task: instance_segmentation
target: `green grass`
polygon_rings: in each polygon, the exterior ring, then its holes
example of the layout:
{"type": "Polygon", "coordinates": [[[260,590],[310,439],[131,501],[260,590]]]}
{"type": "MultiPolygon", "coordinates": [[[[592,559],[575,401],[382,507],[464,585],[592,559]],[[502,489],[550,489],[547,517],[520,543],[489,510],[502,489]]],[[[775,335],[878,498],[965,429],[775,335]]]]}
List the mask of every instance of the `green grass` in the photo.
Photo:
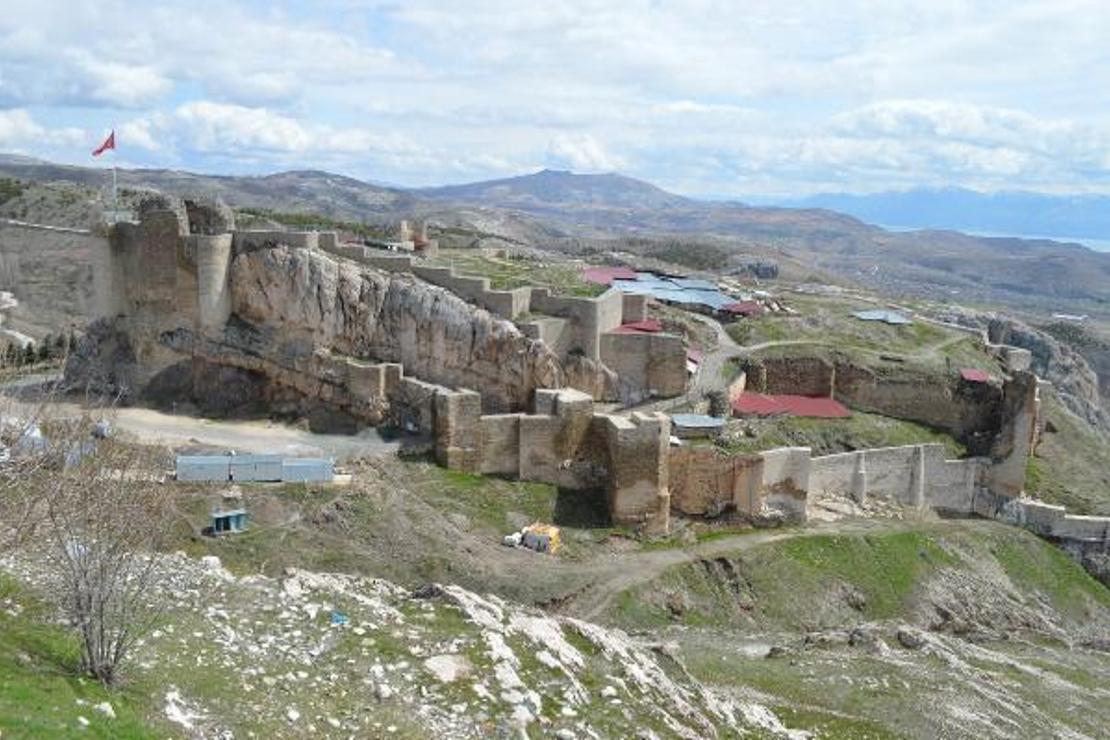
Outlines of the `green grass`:
{"type": "Polygon", "coordinates": [[[628,628],[652,627],[678,620],[688,626],[733,627],[755,623],[775,628],[818,629],[839,625],[843,620],[895,618],[901,615],[921,583],[940,568],[960,566],[961,561],[946,551],[928,532],[909,530],[870,535],[801,535],[718,558],[670,568],[652,583],[618,595],[611,610],[614,620],[628,628]],[[664,597],[675,592],[686,595],[687,608],[678,618],[672,616],[665,607],[664,597]],[[846,585],[864,597],[862,606],[850,607],[842,594],[846,585]]]}
{"type": "Polygon", "coordinates": [[[98,683],[79,677],[76,672],[79,655],[77,643],[71,634],[48,622],[48,609],[8,579],[0,575],[0,726],[3,738],[56,738],[79,737],[112,738],[152,738],[165,735],[146,726],[137,708],[145,703],[139,686],[125,686],[111,692],[98,683]],[[110,702],[116,714],[116,719],[109,719],[92,707],[104,701],[110,702]],[[16,617],[11,614],[12,604],[19,604],[23,609],[16,617]],[[77,720],[80,715],[89,721],[88,728],[82,728],[77,720]]]}
{"type": "Polygon", "coordinates": [[[772,708],[786,726],[792,729],[807,729],[824,740],[890,740],[904,736],[891,731],[876,722],[858,718],[842,716],[831,712],[810,708],[798,708],[790,706],[776,706],[772,708]]]}
{"type": "MultiPolygon", "coordinates": [[[[538,483],[504,481],[485,476],[438,468],[433,468],[432,476],[438,476],[443,482],[436,500],[448,510],[453,510],[463,514],[470,520],[494,532],[506,532],[511,525],[510,514],[519,514],[533,521],[537,520],[551,522],[555,518],[558,495],[558,491],[554,486],[538,483]]],[[[430,487],[433,492],[438,487],[430,487]]]]}
{"type": "Polygon", "coordinates": [[[882,365],[891,364],[881,356],[902,358],[906,363],[937,369],[975,367],[998,373],[997,361],[987,355],[978,339],[959,332],[922,321],[902,326],[894,326],[879,322],[860,321],[853,316],[856,311],[874,309],[877,305],[850,298],[804,296],[799,294],[787,297],[787,302],[798,314],[768,314],[754,319],[742,320],[727,326],[727,332],[741,346],[789,340],[812,343],[785,350],[789,354],[801,352],[812,354],[815,348],[834,350],[857,363],[882,365]]]}
{"type": "Polygon", "coordinates": [[[876,536],[823,535],[790,539],[777,546],[780,553],[801,567],[822,578],[834,578],[851,584],[865,593],[867,598],[866,614],[873,618],[892,618],[901,614],[905,603],[921,580],[940,567],[956,565],[959,561],[921,532],[910,531],[876,536]]]}
{"type": "Polygon", "coordinates": [[[812,448],[814,456],[869,448],[936,443],[943,444],[950,459],[966,455],[966,447],[949,435],[912,422],[856,411],[849,419],[815,419],[792,417],[782,417],[750,421],[757,436],[731,438],[726,445],[728,450],[738,452],[752,452],[786,446],[807,446],[812,448]]]}
{"type": "Polygon", "coordinates": [[[1042,393],[1042,415],[1056,430],[1043,433],[1035,458],[1030,461],[1027,472],[1026,490],[1045,501],[1066,506],[1070,513],[1110,515],[1110,470],[1105,463],[1110,457],[1110,439],[1068,411],[1052,389],[1042,393]]]}
{"type": "Polygon", "coordinates": [[[586,281],[582,278],[580,266],[561,262],[549,262],[528,258],[510,258],[490,257],[477,250],[441,250],[437,262],[454,267],[456,274],[490,278],[491,289],[505,290],[529,286],[550,288],[555,294],[588,297],[593,297],[605,292],[606,288],[586,281]]]}
{"type": "Polygon", "coordinates": [[[1081,621],[1087,618],[1092,608],[1110,608],[1110,590],[1097,581],[1063,551],[1031,534],[1021,533],[1015,536],[997,539],[990,550],[1012,582],[1022,591],[1040,593],[1048,598],[1056,610],[1070,617],[1081,621]]]}

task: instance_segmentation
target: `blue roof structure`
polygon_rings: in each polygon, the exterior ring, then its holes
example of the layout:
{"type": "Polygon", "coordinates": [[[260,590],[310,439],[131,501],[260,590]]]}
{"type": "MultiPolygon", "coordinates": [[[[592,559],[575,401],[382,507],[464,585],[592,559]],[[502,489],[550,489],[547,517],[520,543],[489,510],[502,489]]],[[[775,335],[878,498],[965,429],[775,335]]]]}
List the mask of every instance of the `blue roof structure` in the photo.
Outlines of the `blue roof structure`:
{"type": "Polygon", "coordinates": [[[671,417],[674,424],[679,427],[693,429],[693,428],[704,429],[718,429],[724,426],[726,420],[723,418],[700,414],[675,414],[671,417]]]}
{"type": "Polygon", "coordinates": [[[885,309],[874,309],[856,312],[854,315],[857,319],[868,321],[881,321],[893,325],[909,325],[914,322],[899,312],[885,309]]]}
{"type": "Polygon", "coordinates": [[[700,279],[672,278],[658,275],[648,272],[639,272],[635,280],[616,279],[612,281],[612,286],[623,292],[650,296],[664,302],[682,305],[700,305],[719,310],[737,299],[720,291],[712,282],[700,279]]]}

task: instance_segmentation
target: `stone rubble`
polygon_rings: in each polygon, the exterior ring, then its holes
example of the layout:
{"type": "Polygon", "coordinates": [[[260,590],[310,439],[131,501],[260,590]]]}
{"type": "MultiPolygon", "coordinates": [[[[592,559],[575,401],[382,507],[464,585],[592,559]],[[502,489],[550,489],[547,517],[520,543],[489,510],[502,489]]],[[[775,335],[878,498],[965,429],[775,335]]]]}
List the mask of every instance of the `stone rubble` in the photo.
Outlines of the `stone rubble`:
{"type": "MultiPolygon", "coordinates": [[[[169,610],[159,629],[145,637],[130,668],[149,680],[165,679],[161,712],[188,737],[358,737],[417,733],[458,739],[520,734],[594,738],[622,736],[624,727],[642,727],[644,737],[712,738],[731,734],[748,725],[767,735],[791,737],[767,709],[718,696],[694,680],[666,651],[620,632],[577,620],[550,616],[454,586],[430,586],[414,593],[381,579],[289,569],[279,580],[256,575],[236,578],[215,556],[196,561],[178,553],[157,557],[158,576],[150,599],[169,610]],[[348,619],[334,624],[335,611],[348,619]]],[[[44,576],[42,560],[23,552],[0,557],[0,569],[30,585],[44,576]]],[[[111,705],[93,709],[111,717],[111,705]]]]}

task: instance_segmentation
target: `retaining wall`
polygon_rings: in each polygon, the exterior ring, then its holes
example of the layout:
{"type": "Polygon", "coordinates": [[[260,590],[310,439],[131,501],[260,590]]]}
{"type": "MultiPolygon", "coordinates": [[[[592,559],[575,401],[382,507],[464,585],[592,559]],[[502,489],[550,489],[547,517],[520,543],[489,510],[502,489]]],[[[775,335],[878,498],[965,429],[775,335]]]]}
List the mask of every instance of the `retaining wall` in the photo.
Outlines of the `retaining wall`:
{"type": "Polygon", "coordinates": [[[760,515],[763,505],[763,459],[758,455],[727,455],[711,447],[680,447],[669,450],[671,508],[675,512],[687,515],[711,515],[731,509],[748,516],[760,515]]]}

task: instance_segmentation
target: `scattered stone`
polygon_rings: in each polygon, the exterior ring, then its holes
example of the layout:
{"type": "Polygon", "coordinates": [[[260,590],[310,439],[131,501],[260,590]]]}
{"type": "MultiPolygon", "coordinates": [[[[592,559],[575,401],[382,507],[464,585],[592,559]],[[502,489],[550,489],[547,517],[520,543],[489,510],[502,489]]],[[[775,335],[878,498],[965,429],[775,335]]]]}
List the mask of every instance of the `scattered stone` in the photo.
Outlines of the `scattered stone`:
{"type": "Polygon", "coordinates": [[[291,707],[286,710],[286,716],[290,723],[294,723],[298,721],[300,717],[300,712],[296,709],[291,707]]]}
{"type": "Polygon", "coordinates": [[[114,719],[117,717],[112,704],[106,701],[94,706],[94,710],[99,712],[110,719],[114,719]]]}
{"type": "Polygon", "coordinates": [[[440,683],[449,683],[470,674],[472,668],[470,663],[465,656],[454,654],[432,656],[424,661],[425,668],[434,675],[440,683]]]}
{"type": "Polygon", "coordinates": [[[914,650],[919,649],[925,645],[926,641],[925,637],[921,631],[906,625],[899,627],[896,633],[896,637],[898,641],[904,648],[914,650]]]}
{"type": "Polygon", "coordinates": [[[675,591],[667,594],[665,602],[666,607],[670,613],[674,618],[681,618],[688,609],[688,605],[686,597],[684,593],[675,591]]]}

